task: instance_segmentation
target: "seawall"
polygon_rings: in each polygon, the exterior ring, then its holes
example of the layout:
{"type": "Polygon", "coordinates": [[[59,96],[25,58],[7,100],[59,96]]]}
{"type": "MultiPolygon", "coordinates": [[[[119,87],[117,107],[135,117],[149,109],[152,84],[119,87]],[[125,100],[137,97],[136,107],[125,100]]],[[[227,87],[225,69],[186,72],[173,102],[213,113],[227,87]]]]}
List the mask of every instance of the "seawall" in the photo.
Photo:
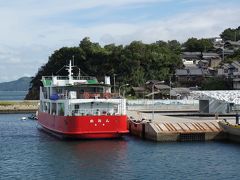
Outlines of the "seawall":
{"type": "Polygon", "coordinates": [[[38,107],[39,100],[24,100],[22,101],[0,101],[0,114],[17,113],[35,113],[37,111],[38,107]]]}

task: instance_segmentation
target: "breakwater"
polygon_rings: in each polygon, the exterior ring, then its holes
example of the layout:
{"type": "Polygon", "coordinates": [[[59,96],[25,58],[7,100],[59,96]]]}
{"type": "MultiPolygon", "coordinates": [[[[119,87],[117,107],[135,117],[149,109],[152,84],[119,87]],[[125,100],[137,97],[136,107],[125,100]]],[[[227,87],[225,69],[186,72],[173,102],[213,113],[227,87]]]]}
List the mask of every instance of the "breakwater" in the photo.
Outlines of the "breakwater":
{"type": "Polygon", "coordinates": [[[1,114],[16,113],[34,113],[38,109],[38,105],[39,101],[37,100],[21,100],[17,101],[0,101],[0,112],[1,114]]]}

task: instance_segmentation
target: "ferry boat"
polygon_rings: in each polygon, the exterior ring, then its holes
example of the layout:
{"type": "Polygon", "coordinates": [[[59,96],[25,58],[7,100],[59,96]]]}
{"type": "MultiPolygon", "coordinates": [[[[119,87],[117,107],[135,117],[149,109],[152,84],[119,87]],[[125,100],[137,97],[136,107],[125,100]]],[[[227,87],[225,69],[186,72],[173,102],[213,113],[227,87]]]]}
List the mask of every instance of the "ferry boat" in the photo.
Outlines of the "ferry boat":
{"type": "Polygon", "coordinates": [[[116,138],[128,133],[127,125],[126,104],[126,100],[115,93],[111,93],[110,77],[105,77],[105,83],[99,82],[95,77],[87,76],[73,76],[72,71],[74,67],[70,61],[68,66],[65,67],[68,72],[68,76],[43,76],[41,81],[43,85],[40,89],[40,104],[38,112],[38,122],[44,130],[58,136],[65,138],[81,138],[85,139],[108,138],[116,138]]]}

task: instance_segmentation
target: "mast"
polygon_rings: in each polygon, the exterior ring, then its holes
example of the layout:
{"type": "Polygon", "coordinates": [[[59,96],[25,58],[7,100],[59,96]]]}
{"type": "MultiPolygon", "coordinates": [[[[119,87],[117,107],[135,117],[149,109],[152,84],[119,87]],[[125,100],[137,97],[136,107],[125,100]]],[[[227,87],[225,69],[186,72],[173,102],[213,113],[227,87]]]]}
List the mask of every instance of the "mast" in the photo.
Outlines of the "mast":
{"type": "Polygon", "coordinates": [[[72,70],[72,64],[70,59],[69,64],[70,65],[66,67],[68,67],[67,70],[69,74],[68,73],[69,84],[73,84],[73,80],[72,73],[73,75],[72,70]]]}

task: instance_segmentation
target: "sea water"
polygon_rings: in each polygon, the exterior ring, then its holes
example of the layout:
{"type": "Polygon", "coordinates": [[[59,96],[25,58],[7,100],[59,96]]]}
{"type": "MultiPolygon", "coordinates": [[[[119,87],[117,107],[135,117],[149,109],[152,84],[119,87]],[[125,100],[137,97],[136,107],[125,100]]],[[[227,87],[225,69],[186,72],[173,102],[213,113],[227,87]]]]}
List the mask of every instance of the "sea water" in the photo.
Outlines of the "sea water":
{"type": "Polygon", "coordinates": [[[0,91],[0,100],[23,100],[25,97],[27,93],[27,91],[0,91]]]}
{"type": "Polygon", "coordinates": [[[130,136],[126,136],[122,139],[108,140],[76,140],[72,141],[60,140],[47,134],[39,129],[36,121],[28,120],[19,120],[28,114],[9,114],[7,115],[0,115],[0,179],[71,179],[107,179],[115,180],[122,179],[122,180],[135,179],[201,179],[205,180],[210,179],[234,179],[238,180],[240,176],[240,145],[228,142],[202,142],[160,143],[144,140],[130,136]]]}

